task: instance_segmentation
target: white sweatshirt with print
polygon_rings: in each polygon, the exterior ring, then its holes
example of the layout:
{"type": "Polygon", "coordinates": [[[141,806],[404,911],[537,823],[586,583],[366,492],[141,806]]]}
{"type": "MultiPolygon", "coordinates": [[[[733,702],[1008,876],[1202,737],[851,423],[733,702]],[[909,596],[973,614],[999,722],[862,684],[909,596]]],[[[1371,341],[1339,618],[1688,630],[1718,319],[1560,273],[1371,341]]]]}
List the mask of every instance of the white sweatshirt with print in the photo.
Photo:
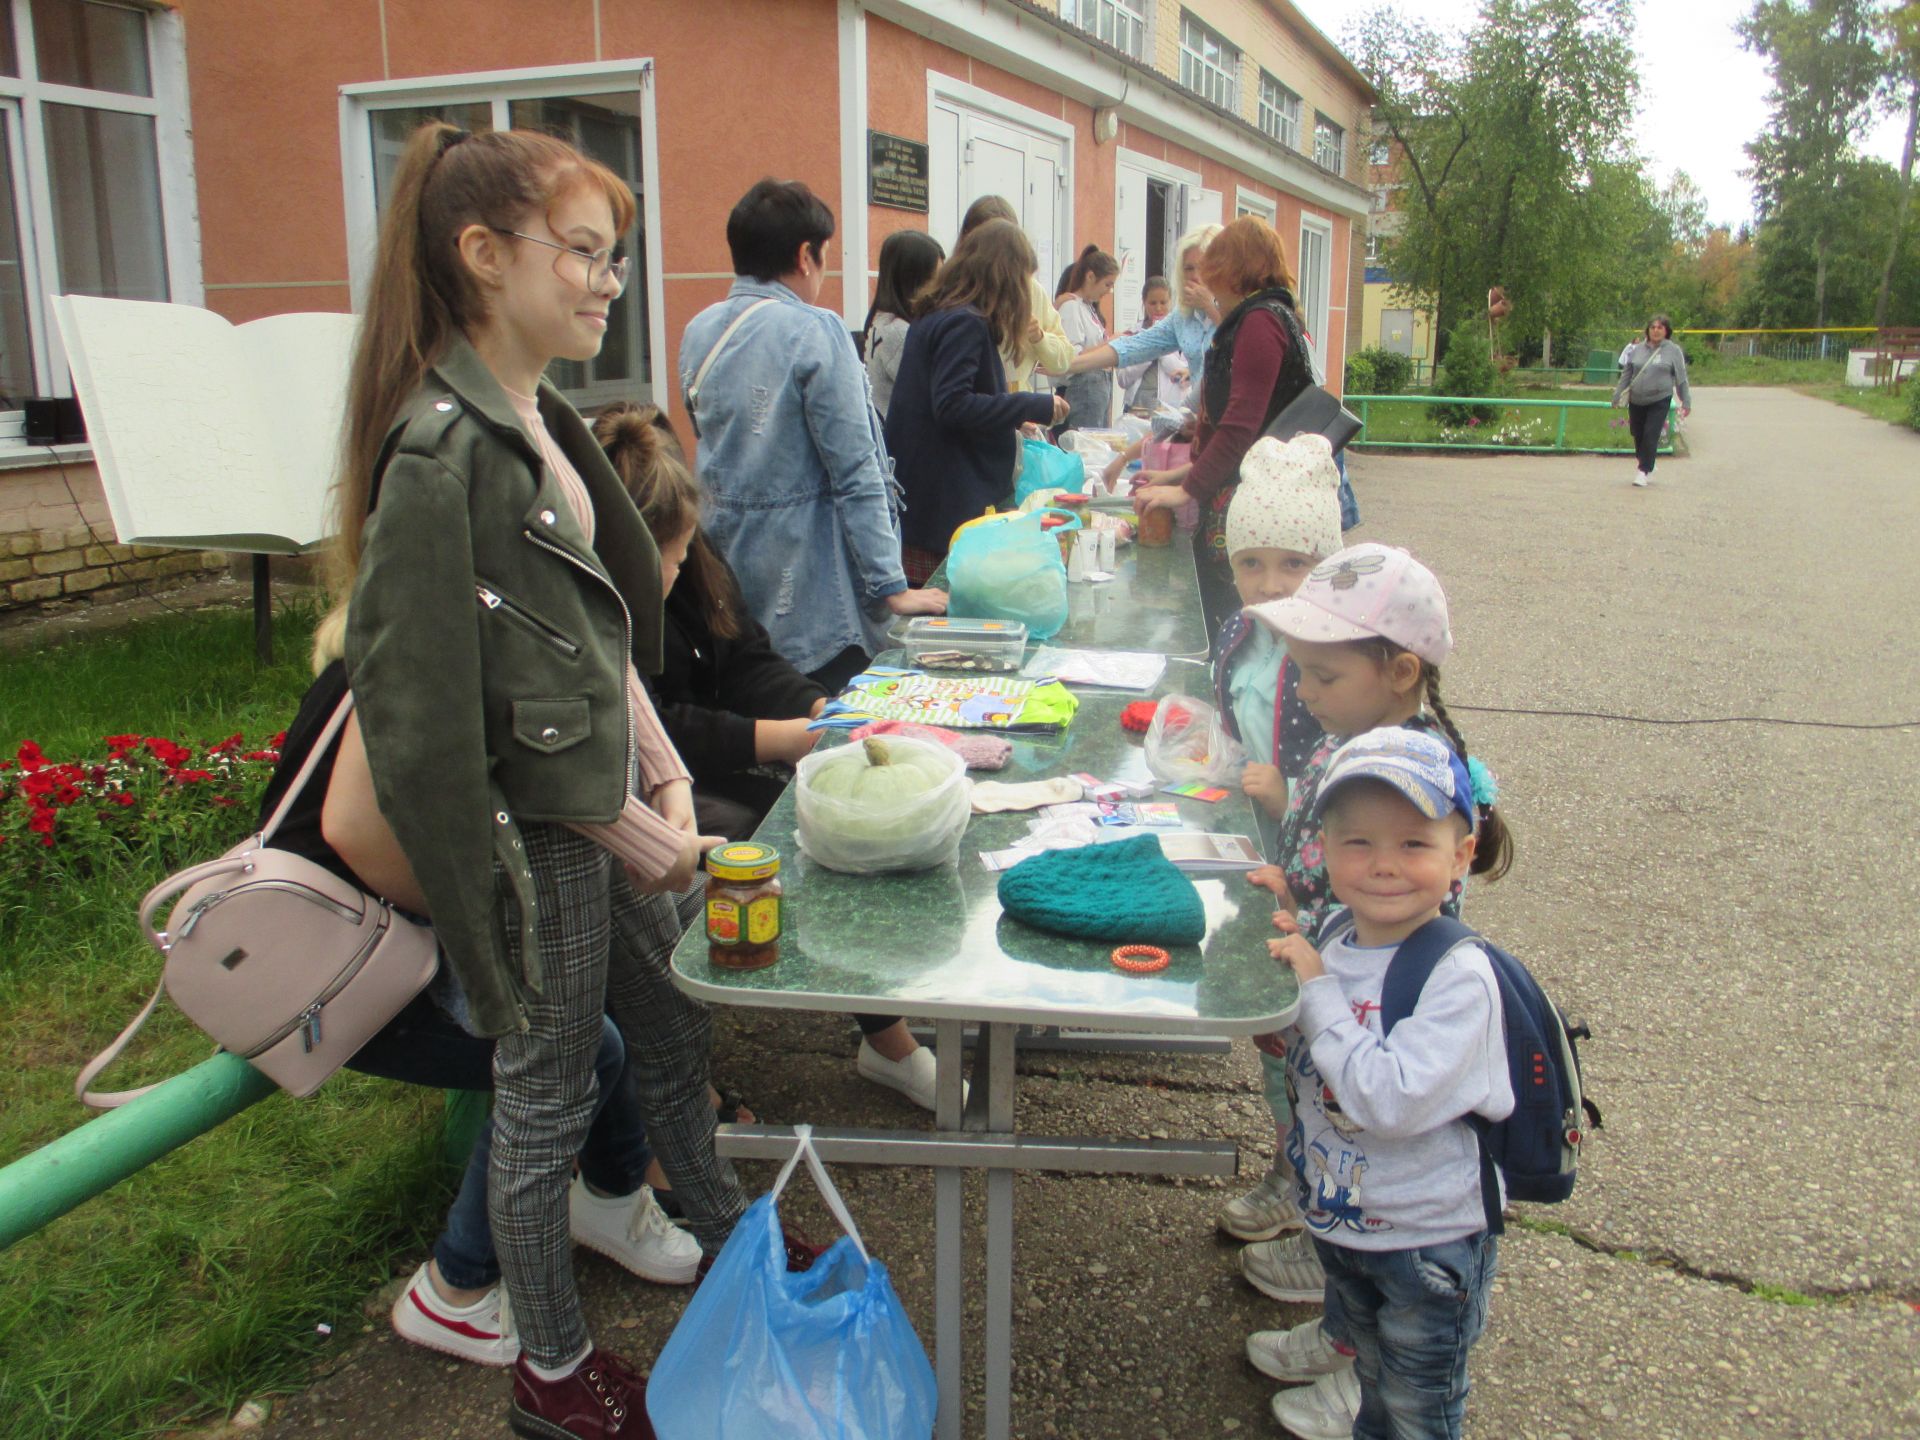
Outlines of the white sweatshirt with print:
{"type": "Polygon", "coordinates": [[[1435,967],[1413,1012],[1383,1038],[1380,1023],[1381,988],[1395,948],[1355,945],[1350,932],[1330,942],[1321,955],[1327,973],[1302,986],[1300,1017],[1288,1035],[1288,1085],[1296,1115],[1287,1150],[1304,1191],[1308,1230],[1333,1244],[1374,1251],[1411,1249],[1462,1238],[1484,1228],[1478,1141],[1465,1116],[1474,1112],[1496,1121],[1512,1114],[1514,1100],[1506,1064],[1501,1002],[1490,962],[1478,945],[1462,944],[1435,967]]]}

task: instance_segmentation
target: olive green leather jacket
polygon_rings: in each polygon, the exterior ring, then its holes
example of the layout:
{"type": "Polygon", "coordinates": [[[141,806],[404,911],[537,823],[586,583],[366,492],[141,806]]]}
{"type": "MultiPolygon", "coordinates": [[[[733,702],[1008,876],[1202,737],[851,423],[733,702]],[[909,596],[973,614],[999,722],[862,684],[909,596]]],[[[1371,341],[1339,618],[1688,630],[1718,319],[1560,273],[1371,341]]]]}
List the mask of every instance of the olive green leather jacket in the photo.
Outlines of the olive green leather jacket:
{"type": "Polygon", "coordinates": [[[378,800],[426,896],[445,959],[467,996],[474,1026],[489,1036],[525,1028],[522,994],[542,988],[531,879],[518,827],[526,821],[613,822],[628,795],[634,751],[625,679],[629,654],[645,674],[660,667],[662,598],[657,548],[617,476],[576,411],[545,383],[538,401],[550,433],[584,480],[593,505],[597,538],[588,540],[497,381],[463,338],[435,365],[390,432],[347,615],[346,662],[378,800]],[[524,965],[512,964],[506,932],[516,910],[524,965]],[[509,906],[494,878],[499,866],[516,903],[509,906]]]}

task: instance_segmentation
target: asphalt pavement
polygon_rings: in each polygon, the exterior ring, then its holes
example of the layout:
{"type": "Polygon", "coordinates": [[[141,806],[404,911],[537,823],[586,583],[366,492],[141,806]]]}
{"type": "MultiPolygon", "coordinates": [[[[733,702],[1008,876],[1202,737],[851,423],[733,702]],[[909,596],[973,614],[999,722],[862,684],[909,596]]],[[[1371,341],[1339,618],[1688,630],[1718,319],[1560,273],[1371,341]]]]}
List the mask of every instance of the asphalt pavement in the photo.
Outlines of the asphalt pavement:
{"type": "MultiPolygon", "coordinates": [[[[1920,729],[1858,729],[1920,719],[1920,436],[1786,390],[1699,390],[1686,458],[1661,462],[1652,487],[1633,489],[1629,460],[1516,456],[1355,458],[1363,537],[1408,545],[1446,584],[1458,645],[1443,690],[1473,749],[1496,770],[1519,850],[1511,876],[1469,894],[1467,917],[1529,963],[1570,1013],[1591,1023],[1587,1082],[1606,1114],[1569,1204],[1526,1208],[1504,1242],[1489,1332],[1473,1361],[1468,1433],[1478,1440],[1920,1437],[1920,1149],[1908,1124],[1920,1109],[1920,976],[1912,936],[1920,917],[1920,729]]],[[[1211,1228],[1224,1183],[1031,1175],[1017,1181],[1016,1433],[1101,1440],[1279,1434],[1265,1407],[1272,1388],[1242,1358],[1244,1335],[1313,1313],[1267,1301],[1238,1280],[1234,1246],[1211,1228]]],[[[1250,1046],[1223,1057],[1030,1054],[1021,1060],[1022,1128],[1057,1133],[1236,1138],[1247,1177],[1262,1171],[1273,1146],[1250,1046]]],[[[504,1434],[505,1377],[426,1355],[391,1337],[376,1295],[365,1319],[342,1317],[327,1374],[274,1406],[270,1435],[439,1440],[504,1434]]],[[[841,1017],[723,1014],[716,1068],[771,1121],[912,1126],[919,1113],[853,1075],[854,1030],[841,1017]]],[[[931,1183],[924,1172],[841,1168],[842,1190],[924,1336],[931,1339],[931,1183]]],[[[646,1364],[658,1352],[685,1300],[582,1254],[578,1268],[596,1337],[646,1364]]],[[[824,1238],[825,1212],[802,1197],[796,1213],[824,1238]]],[[[749,1189],[764,1189],[772,1167],[746,1166],[749,1189]]]]}

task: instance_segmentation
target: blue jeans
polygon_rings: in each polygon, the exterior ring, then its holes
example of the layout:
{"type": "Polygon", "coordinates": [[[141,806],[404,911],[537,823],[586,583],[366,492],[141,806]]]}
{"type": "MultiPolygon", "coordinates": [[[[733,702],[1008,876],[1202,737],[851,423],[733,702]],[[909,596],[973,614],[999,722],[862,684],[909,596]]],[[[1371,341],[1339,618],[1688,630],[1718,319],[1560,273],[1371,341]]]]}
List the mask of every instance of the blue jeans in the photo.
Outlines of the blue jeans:
{"type": "Polygon", "coordinates": [[[1361,1251],[1314,1239],[1327,1277],[1329,1310],[1337,1299],[1347,1338],[1354,1347],[1363,1402],[1353,1427],[1354,1440],[1459,1440],[1468,1388],[1467,1357],[1485,1327],[1489,1284],[1497,1268],[1497,1240],[1483,1231],[1463,1239],[1407,1251],[1361,1251]]]}
{"type": "MultiPolygon", "coordinates": [[[[422,994],[350,1061],[350,1068],[394,1080],[436,1088],[491,1091],[494,1042],[470,1035],[422,994]]],[[[651,1156],[618,1025],[603,1015],[595,1071],[599,1094],[591,1128],[579,1154],[581,1174],[597,1191],[624,1196],[640,1189],[651,1156]]],[[[446,1284],[459,1289],[487,1289],[501,1278],[486,1204],[494,1125],[491,1116],[479,1134],[433,1253],[446,1284]]]]}

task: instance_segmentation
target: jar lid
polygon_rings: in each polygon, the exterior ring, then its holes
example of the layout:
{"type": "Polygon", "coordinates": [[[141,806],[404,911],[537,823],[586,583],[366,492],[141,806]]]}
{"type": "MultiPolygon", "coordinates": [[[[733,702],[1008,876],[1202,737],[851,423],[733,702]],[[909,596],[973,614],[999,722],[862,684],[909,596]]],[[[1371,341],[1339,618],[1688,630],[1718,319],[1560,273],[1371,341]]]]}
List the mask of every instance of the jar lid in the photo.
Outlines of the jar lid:
{"type": "Polygon", "coordinates": [[[723,880],[738,881],[764,879],[778,874],[781,862],[779,852],[771,846],[756,842],[739,842],[716,847],[707,854],[707,870],[710,875],[723,880]]]}

